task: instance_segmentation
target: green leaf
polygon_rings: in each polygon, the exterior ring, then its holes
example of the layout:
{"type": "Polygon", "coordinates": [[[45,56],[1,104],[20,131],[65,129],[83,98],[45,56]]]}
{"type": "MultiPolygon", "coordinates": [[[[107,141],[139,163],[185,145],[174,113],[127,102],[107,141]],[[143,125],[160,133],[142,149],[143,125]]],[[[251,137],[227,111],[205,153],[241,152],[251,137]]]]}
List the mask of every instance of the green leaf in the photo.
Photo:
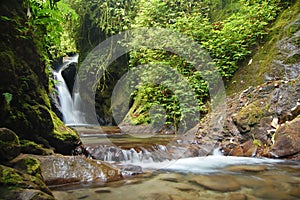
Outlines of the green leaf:
{"type": "Polygon", "coordinates": [[[4,93],[2,94],[4,97],[7,105],[9,105],[13,97],[14,96],[10,93],[4,93]]]}

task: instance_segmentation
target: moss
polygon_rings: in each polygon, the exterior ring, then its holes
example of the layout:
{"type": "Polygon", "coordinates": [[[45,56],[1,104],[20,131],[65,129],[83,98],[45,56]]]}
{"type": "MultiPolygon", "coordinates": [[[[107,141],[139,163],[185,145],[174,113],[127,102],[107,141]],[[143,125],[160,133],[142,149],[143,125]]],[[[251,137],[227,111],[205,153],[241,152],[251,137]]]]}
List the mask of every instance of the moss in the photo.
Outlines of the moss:
{"type": "Polygon", "coordinates": [[[5,162],[11,160],[20,154],[20,145],[18,136],[12,131],[8,129],[4,128],[1,128],[0,131],[0,161],[3,162],[3,161],[5,162]]]}
{"type": "Polygon", "coordinates": [[[269,106],[264,106],[259,102],[261,101],[256,101],[247,106],[242,108],[238,113],[237,119],[237,123],[241,126],[246,126],[246,125],[250,126],[254,126],[256,124],[260,122],[260,121],[267,111],[266,108],[269,106]]]}
{"type": "Polygon", "coordinates": [[[49,108],[50,110],[51,106],[51,103],[47,93],[46,94],[46,90],[44,88],[38,87],[37,90],[38,94],[40,94],[42,99],[43,99],[44,102],[48,109],[49,108]]]}
{"type": "Polygon", "coordinates": [[[0,165],[0,172],[1,174],[0,179],[0,183],[5,185],[12,186],[17,186],[22,185],[22,176],[15,170],[11,168],[0,165]]]}
{"type": "Polygon", "coordinates": [[[300,54],[295,54],[291,56],[286,60],[285,60],[284,64],[295,64],[300,62],[300,54]]]}
{"type": "Polygon", "coordinates": [[[50,112],[54,126],[53,136],[58,139],[60,140],[77,139],[79,140],[79,137],[75,130],[72,129],[66,126],[65,125],[57,116],[53,111],[50,111],[50,112]]]}
{"type": "MultiPolygon", "coordinates": [[[[33,189],[33,191],[43,194],[45,194],[42,196],[48,197],[44,199],[54,199],[51,192],[47,186],[45,184],[40,177],[33,176],[31,175],[15,169],[1,165],[0,166],[0,199],[20,199],[19,195],[24,191],[27,190],[33,189]]],[[[31,158],[30,159],[26,158],[25,161],[25,166],[29,167],[28,168],[28,172],[29,171],[33,173],[38,171],[38,165],[36,160],[31,158]]]]}
{"type": "Polygon", "coordinates": [[[22,153],[30,154],[41,155],[49,155],[53,153],[52,150],[44,148],[43,147],[42,145],[38,144],[35,143],[35,142],[27,140],[20,140],[21,150],[22,153]]]}
{"type": "Polygon", "coordinates": [[[76,131],[66,126],[65,125],[56,115],[53,111],[49,111],[51,116],[54,128],[53,128],[52,132],[48,135],[47,134],[47,138],[50,144],[55,148],[56,152],[64,154],[70,155],[75,148],[79,145],[81,144],[81,142],[79,137],[76,131]]]}
{"type": "Polygon", "coordinates": [[[259,47],[252,59],[252,64],[248,65],[248,61],[244,63],[244,66],[240,66],[239,70],[235,74],[231,80],[231,81],[227,83],[226,91],[228,95],[231,95],[238,92],[242,91],[250,86],[262,84],[266,81],[266,77],[270,72],[275,78],[280,78],[284,76],[284,69],[280,69],[271,63],[276,59],[282,59],[278,57],[279,53],[278,46],[277,46],[279,41],[286,37],[290,37],[294,34],[298,27],[297,23],[299,15],[300,1],[297,0],[294,4],[286,9],[279,15],[274,23],[270,29],[269,34],[266,40],[265,44],[259,47]]]}
{"type": "Polygon", "coordinates": [[[15,164],[15,168],[18,169],[23,172],[39,178],[42,179],[41,173],[41,169],[39,161],[37,159],[29,157],[18,160],[15,164]]]}

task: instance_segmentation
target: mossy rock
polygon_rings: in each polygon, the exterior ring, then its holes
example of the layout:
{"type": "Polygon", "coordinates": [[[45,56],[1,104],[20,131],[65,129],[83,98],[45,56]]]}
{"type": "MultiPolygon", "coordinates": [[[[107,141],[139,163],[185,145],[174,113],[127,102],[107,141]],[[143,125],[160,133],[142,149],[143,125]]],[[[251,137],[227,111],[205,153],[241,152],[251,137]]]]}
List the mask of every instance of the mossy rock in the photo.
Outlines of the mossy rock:
{"type": "Polygon", "coordinates": [[[21,150],[19,140],[17,135],[12,131],[6,128],[0,128],[0,161],[3,162],[9,161],[11,160],[20,154],[21,150]]]}
{"type": "Polygon", "coordinates": [[[243,107],[234,118],[235,123],[236,123],[238,128],[241,133],[244,133],[249,132],[254,125],[258,124],[263,117],[266,116],[267,109],[268,107],[263,105],[260,101],[255,101],[247,106],[243,107]]]}
{"type": "MultiPolygon", "coordinates": [[[[27,125],[24,129],[24,133],[19,133],[21,139],[29,140],[34,142],[43,144],[46,148],[53,147],[55,152],[63,154],[70,155],[72,151],[81,143],[80,139],[75,130],[65,126],[65,125],[56,115],[56,114],[45,106],[41,105],[35,105],[33,106],[29,105],[25,105],[26,109],[22,116],[22,120],[19,120],[27,123],[27,125]]],[[[24,142],[22,150],[26,151],[23,153],[30,153],[43,155],[47,155],[51,154],[51,150],[47,151],[40,146],[33,143],[24,142]],[[31,151],[28,147],[34,147],[31,151]]]]}
{"type": "Polygon", "coordinates": [[[12,168],[1,165],[0,166],[0,199],[38,199],[53,200],[54,198],[50,190],[49,189],[42,180],[36,177],[22,172],[12,168]],[[28,198],[24,198],[24,196],[28,196],[28,198]]]}
{"type": "Polygon", "coordinates": [[[41,169],[39,161],[37,159],[30,157],[27,157],[20,159],[15,162],[14,164],[14,168],[19,170],[25,173],[29,174],[38,178],[42,180],[43,180],[41,173],[41,169]]]}
{"type": "Polygon", "coordinates": [[[46,138],[49,142],[55,149],[56,152],[61,153],[67,155],[71,155],[73,150],[82,143],[76,131],[66,126],[65,125],[57,116],[54,112],[50,110],[49,112],[51,116],[53,125],[54,128],[50,134],[46,136],[46,138]]]}
{"type": "Polygon", "coordinates": [[[300,62],[300,54],[293,54],[293,55],[289,57],[285,60],[284,64],[295,64],[300,62]]]}
{"type": "Polygon", "coordinates": [[[286,68],[285,64],[294,64],[298,62],[298,58],[290,56],[293,52],[293,51],[282,53],[283,47],[293,45],[299,46],[299,37],[297,37],[297,31],[299,31],[299,20],[300,22],[299,14],[300,0],[296,1],[279,15],[276,20],[270,28],[269,33],[264,44],[261,45],[249,60],[253,59],[250,65],[250,62],[244,62],[243,66],[240,66],[238,71],[235,73],[230,82],[227,83],[226,91],[228,96],[240,92],[251,86],[259,85],[264,83],[267,81],[277,79],[286,79],[286,68]]]}
{"type": "Polygon", "coordinates": [[[53,154],[53,150],[45,148],[43,146],[32,141],[26,140],[20,140],[21,150],[21,152],[27,154],[44,155],[49,155],[53,154]]]}

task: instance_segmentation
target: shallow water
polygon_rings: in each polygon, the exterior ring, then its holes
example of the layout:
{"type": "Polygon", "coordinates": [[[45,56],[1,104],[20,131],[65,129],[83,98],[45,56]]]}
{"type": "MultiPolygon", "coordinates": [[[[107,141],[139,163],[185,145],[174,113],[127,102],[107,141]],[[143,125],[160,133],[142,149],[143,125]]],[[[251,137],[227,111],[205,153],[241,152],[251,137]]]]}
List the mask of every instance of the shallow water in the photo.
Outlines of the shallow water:
{"type": "MultiPolygon", "coordinates": [[[[218,155],[212,155],[204,157],[195,157],[170,160],[166,160],[162,162],[146,162],[138,160],[128,163],[143,167],[144,174],[132,176],[127,176],[122,180],[109,183],[87,183],[53,188],[53,194],[59,200],[88,199],[92,200],[105,199],[113,200],[154,199],[171,200],[178,199],[194,199],[279,199],[300,199],[300,162],[294,162],[282,160],[236,157],[229,157],[218,155]]],[[[123,161],[118,163],[112,162],[115,164],[127,165],[128,161],[123,161]]],[[[99,137],[96,134],[92,137],[99,137]]],[[[127,139],[121,138],[122,141],[127,139]]]]}

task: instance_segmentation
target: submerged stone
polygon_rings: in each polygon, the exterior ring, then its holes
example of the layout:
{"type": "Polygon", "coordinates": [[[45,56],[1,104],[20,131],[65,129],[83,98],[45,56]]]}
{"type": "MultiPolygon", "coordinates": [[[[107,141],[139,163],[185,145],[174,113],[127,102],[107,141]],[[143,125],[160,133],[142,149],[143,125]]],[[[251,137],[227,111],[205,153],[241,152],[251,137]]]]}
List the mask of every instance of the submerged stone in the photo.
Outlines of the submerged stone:
{"type": "Polygon", "coordinates": [[[239,165],[237,166],[230,166],[225,168],[225,170],[236,172],[259,172],[267,170],[267,167],[263,165],[239,165]]]}
{"type": "Polygon", "coordinates": [[[197,184],[207,189],[222,192],[230,192],[239,190],[241,186],[239,184],[234,178],[233,176],[227,175],[198,175],[200,176],[196,176],[189,180],[189,182],[197,184]]]}

